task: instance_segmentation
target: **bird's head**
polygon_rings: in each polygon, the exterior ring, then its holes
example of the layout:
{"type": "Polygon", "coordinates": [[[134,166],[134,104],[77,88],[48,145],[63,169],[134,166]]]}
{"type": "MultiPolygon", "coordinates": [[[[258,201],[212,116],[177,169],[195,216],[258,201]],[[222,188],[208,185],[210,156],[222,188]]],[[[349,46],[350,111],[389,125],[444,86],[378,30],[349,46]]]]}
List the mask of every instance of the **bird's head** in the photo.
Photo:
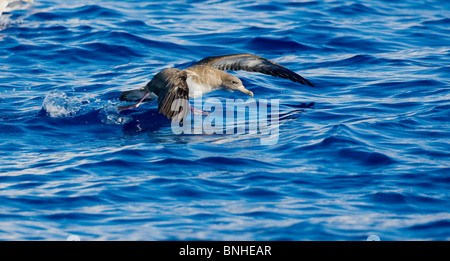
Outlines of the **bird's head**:
{"type": "Polygon", "coordinates": [[[244,87],[242,81],[238,78],[232,75],[226,73],[222,75],[222,81],[221,88],[222,88],[228,91],[236,91],[234,90],[240,91],[253,97],[253,92],[252,92],[244,87]]]}

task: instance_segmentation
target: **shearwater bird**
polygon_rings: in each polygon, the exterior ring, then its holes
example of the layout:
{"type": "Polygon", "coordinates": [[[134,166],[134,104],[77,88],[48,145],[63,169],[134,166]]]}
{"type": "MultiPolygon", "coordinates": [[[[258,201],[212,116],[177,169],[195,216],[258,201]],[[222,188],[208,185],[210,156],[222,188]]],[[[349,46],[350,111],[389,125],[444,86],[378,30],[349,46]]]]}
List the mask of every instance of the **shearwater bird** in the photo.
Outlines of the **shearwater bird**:
{"type": "Polygon", "coordinates": [[[0,16],[1,16],[3,12],[10,12],[15,10],[24,9],[28,7],[28,4],[26,3],[22,3],[25,2],[31,3],[34,1],[32,0],[0,0],[0,16]]]}
{"type": "Polygon", "coordinates": [[[156,74],[146,86],[142,88],[123,92],[119,100],[126,101],[139,101],[133,105],[123,106],[119,106],[119,111],[136,108],[150,96],[151,92],[157,96],[158,107],[159,113],[161,113],[173,121],[182,122],[188,114],[189,102],[189,98],[195,98],[216,90],[223,89],[229,91],[233,91],[238,90],[253,97],[253,92],[245,88],[239,78],[225,72],[225,70],[243,70],[253,72],[257,72],[287,79],[296,82],[313,86],[310,82],[298,74],[274,62],[259,56],[251,54],[234,54],[228,55],[209,57],[203,59],[191,66],[182,70],[174,68],[165,69],[156,74]]]}

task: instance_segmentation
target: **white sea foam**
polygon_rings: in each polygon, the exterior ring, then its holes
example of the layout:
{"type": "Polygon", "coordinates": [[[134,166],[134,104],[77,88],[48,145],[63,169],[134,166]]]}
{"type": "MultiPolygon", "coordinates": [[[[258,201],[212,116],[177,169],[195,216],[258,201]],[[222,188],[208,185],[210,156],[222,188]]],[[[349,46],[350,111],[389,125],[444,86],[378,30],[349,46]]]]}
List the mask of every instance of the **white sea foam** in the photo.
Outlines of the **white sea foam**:
{"type": "Polygon", "coordinates": [[[67,117],[71,117],[75,116],[78,111],[80,110],[81,106],[81,101],[77,98],[73,97],[69,98],[65,92],[58,90],[53,90],[46,95],[43,102],[42,108],[47,114],[49,116],[53,118],[67,117]]]}

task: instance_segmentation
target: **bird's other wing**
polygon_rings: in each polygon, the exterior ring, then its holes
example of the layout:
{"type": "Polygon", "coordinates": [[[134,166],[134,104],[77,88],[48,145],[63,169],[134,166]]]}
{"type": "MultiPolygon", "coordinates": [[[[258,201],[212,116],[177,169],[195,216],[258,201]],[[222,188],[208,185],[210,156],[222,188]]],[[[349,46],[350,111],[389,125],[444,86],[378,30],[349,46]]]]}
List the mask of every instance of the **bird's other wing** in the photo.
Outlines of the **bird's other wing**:
{"type": "Polygon", "coordinates": [[[173,121],[182,122],[187,116],[190,111],[189,98],[189,90],[186,81],[187,77],[187,73],[182,70],[172,68],[170,69],[166,69],[156,74],[150,82],[146,85],[148,91],[152,92],[158,96],[158,105],[159,113],[161,113],[173,121]]]}
{"type": "Polygon", "coordinates": [[[221,70],[234,70],[232,71],[243,70],[253,72],[257,72],[265,74],[283,78],[288,79],[292,81],[311,86],[314,85],[298,74],[274,62],[259,56],[244,53],[244,54],[223,55],[223,56],[208,57],[201,60],[194,65],[206,65],[221,70]]]}
{"type": "MultiPolygon", "coordinates": [[[[148,92],[146,87],[141,88],[137,89],[122,92],[120,99],[122,101],[138,101],[148,92]]],[[[155,98],[154,94],[153,96],[150,96],[143,101],[147,101],[155,99],[155,98]]]]}

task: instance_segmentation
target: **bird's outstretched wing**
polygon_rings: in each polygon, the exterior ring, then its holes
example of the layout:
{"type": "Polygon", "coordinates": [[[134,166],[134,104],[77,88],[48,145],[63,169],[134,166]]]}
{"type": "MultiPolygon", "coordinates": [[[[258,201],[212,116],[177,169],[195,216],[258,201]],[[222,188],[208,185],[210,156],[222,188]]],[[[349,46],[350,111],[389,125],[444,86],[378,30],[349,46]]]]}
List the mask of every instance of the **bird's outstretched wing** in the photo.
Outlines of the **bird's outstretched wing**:
{"type": "Polygon", "coordinates": [[[140,104],[148,99],[152,93],[157,96],[158,108],[159,112],[166,116],[167,118],[180,123],[185,119],[190,111],[189,98],[189,90],[186,82],[187,76],[187,72],[175,68],[165,69],[154,76],[150,82],[143,88],[122,92],[120,100],[125,101],[138,101],[138,103],[127,106],[118,106],[119,111],[128,110],[128,109],[137,108],[140,104]]]}
{"type": "Polygon", "coordinates": [[[152,80],[148,83],[146,87],[149,92],[152,92],[158,96],[158,108],[160,113],[161,113],[173,121],[182,122],[187,116],[190,111],[189,98],[189,89],[186,82],[187,74],[185,71],[173,68],[169,68],[162,71],[155,75],[152,80]]]}
{"type": "Polygon", "coordinates": [[[253,72],[257,72],[265,74],[283,78],[288,79],[292,81],[311,86],[314,85],[298,74],[274,62],[259,56],[243,53],[245,54],[238,54],[209,57],[205,58],[193,65],[203,65],[210,66],[217,69],[222,70],[243,70],[253,72]]]}

